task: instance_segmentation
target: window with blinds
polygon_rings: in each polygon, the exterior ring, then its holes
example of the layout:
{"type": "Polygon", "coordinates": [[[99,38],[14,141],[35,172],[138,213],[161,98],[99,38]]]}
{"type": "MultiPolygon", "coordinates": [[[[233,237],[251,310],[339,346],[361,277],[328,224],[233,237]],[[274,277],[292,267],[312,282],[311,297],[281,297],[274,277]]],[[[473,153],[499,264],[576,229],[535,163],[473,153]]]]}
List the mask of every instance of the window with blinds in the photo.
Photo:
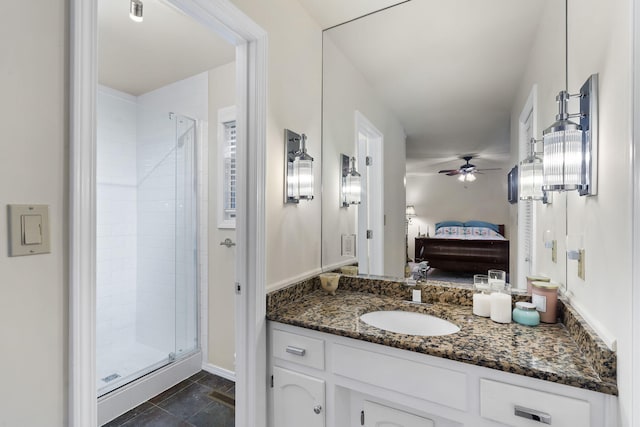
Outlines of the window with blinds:
{"type": "Polygon", "coordinates": [[[237,192],[237,171],[236,150],[237,148],[235,107],[222,108],[218,112],[218,159],[217,164],[218,168],[218,192],[217,196],[218,228],[235,228],[237,192]]]}
{"type": "Polygon", "coordinates": [[[223,170],[223,209],[225,221],[235,219],[236,215],[236,121],[232,121],[223,123],[224,129],[223,170]]]}

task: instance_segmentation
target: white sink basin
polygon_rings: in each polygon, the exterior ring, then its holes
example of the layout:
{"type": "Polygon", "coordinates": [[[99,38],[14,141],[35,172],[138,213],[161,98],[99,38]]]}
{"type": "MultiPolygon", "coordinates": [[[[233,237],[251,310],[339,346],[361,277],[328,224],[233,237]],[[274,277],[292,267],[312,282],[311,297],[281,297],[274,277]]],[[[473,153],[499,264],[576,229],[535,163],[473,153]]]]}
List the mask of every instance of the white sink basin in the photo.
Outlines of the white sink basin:
{"type": "Polygon", "coordinates": [[[374,327],[392,332],[410,335],[435,336],[452,334],[461,331],[459,327],[449,321],[430,315],[420,313],[404,311],[377,311],[364,314],[359,317],[362,321],[374,327]]]}

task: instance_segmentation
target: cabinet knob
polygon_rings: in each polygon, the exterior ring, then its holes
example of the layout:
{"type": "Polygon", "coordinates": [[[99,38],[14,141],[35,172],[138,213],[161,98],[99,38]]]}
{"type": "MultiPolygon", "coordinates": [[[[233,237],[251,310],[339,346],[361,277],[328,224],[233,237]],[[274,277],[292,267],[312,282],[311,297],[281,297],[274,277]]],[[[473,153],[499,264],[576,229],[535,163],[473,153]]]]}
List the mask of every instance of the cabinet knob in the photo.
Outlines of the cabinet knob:
{"type": "Polygon", "coordinates": [[[322,406],[321,405],[318,405],[314,406],[313,410],[315,414],[320,414],[322,410],[322,406]]]}

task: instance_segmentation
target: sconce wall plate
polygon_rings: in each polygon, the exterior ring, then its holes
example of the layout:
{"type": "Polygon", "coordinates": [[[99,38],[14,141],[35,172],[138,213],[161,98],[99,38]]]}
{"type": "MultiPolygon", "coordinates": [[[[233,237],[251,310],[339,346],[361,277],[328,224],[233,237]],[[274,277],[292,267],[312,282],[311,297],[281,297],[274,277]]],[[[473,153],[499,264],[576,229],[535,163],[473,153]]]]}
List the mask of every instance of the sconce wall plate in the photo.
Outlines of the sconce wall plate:
{"type": "Polygon", "coordinates": [[[587,154],[584,157],[584,162],[585,182],[583,187],[578,190],[581,196],[590,196],[597,195],[597,175],[598,153],[598,75],[593,73],[580,89],[581,98],[580,99],[580,122],[583,132],[583,152],[587,154]]]}

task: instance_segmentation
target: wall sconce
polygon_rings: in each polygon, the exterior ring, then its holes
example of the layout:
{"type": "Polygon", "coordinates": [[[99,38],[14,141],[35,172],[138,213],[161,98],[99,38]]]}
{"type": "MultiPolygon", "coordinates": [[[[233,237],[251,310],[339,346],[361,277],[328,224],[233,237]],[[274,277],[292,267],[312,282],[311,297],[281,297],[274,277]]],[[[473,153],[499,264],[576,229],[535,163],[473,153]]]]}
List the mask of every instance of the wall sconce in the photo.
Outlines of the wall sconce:
{"type": "Polygon", "coordinates": [[[286,166],[285,187],[285,203],[299,203],[299,200],[311,200],[314,198],[313,191],[314,187],[313,168],[313,159],[306,151],[306,134],[298,134],[285,128],[285,160],[286,166]]]}
{"type": "Polygon", "coordinates": [[[143,20],[143,4],[141,0],[130,0],[130,12],[129,16],[133,21],[138,22],[142,22],[143,20]]]}
{"type": "Polygon", "coordinates": [[[346,154],[341,154],[341,190],[342,194],[341,201],[341,207],[347,207],[353,204],[361,204],[361,175],[356,170],[355,162],[356,162],[355,156],[350,159],[346,154]]]}
{"type": "Polygon", "coordinates": [[[543,183],[543,162],[541,158],[536,155],[535,148],[536,139],[532,138],[529,142],[529,152],[527,157],[521,161],[519,170],[520,174],[519,179],[520,187],[519,191],[520,195],[520,200],[541,200],[545,197],[542,189],[543,183]]]}
{"type": "Polygon", "coordinates": [[[597,158],[598,130],[597,99],[598,75],[593,73],[581,88],[579,94],[571,95],[565,90],[558,93],[557,99],[559,106],[559,113],[556,117],[556,121],[548,128],[543,131],[543,191],[566,191],[577,190],[582,195],[597,195],[597,158]],[[580,114],[568,114],[567,109],[568,100],[572,97],[580,97],[580,114]],[[579,117],[579,124],[569,121],[574,117],[579,117]]]}
{"type": "Polygon", "coordinates": [[[416,213],[414,205],[408,205],[407,204],[405,213],[406,215],[407,221],[410,222],[412,218],[416,216],[416,213]]]}

